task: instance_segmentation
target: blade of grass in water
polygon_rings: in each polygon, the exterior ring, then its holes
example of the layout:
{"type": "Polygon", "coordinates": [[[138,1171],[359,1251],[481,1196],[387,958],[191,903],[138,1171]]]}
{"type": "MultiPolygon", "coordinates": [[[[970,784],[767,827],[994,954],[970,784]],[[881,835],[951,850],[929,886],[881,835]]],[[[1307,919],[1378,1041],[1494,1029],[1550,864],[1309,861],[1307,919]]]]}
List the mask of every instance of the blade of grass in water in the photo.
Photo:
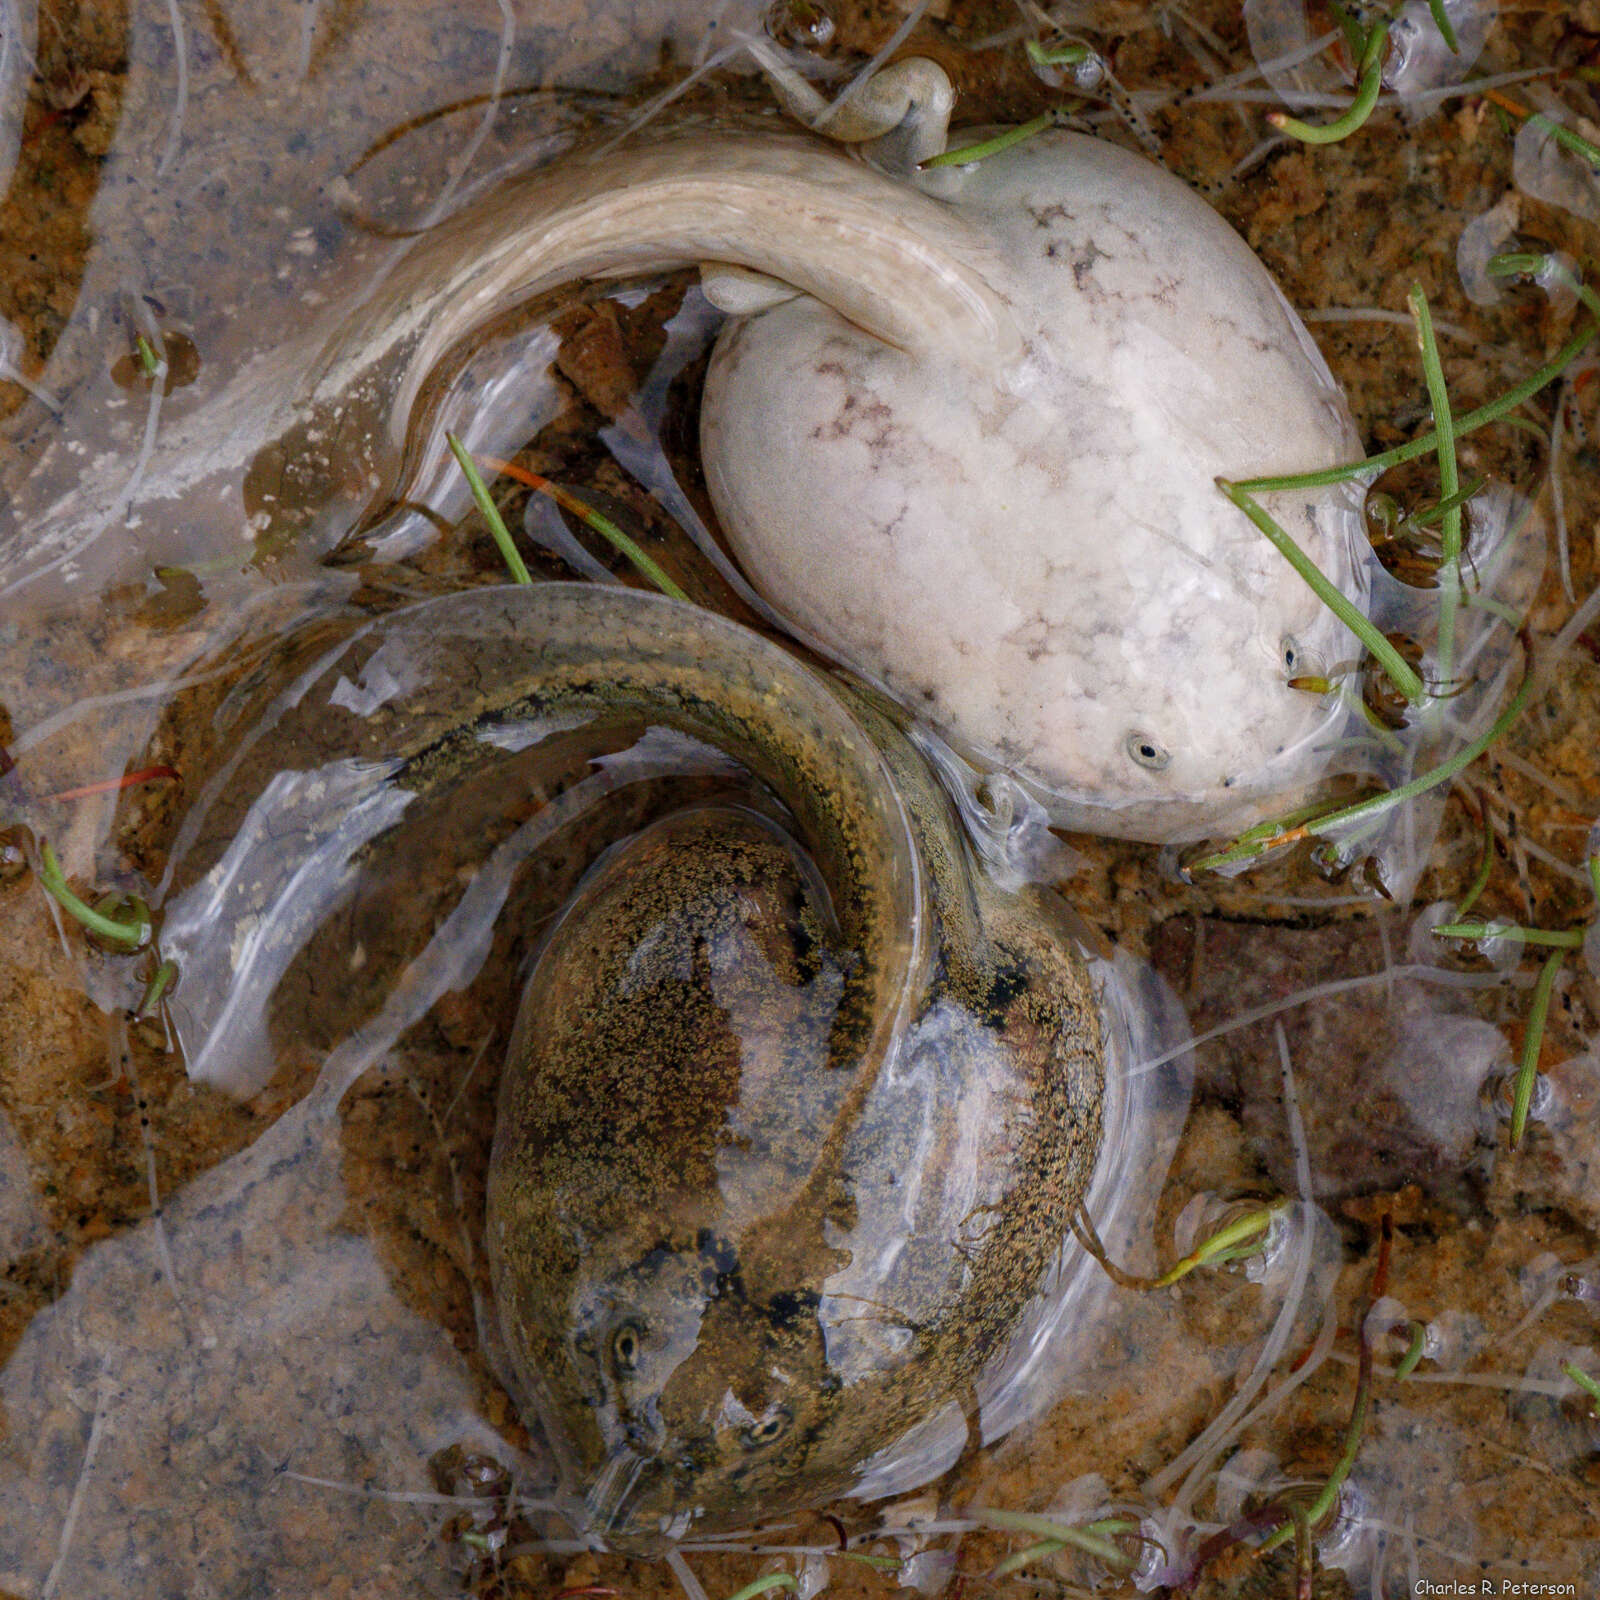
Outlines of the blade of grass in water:
{"type": "Polygon", "coordinates": [[[1483,849],[1478,868],[1465,896],[1456,909],[1457,920],[1463,918],[1484,892],[1490,878],[1494,861],[1494,831],[1486,797],[1480,793],[1484,834],[1483,849]]]}
{"type": "Polygon", "coordinates": [[[494,501],[470,454],[456,435],[446,432],[447,443],[466,477],[475,503],[488,524],[490,531],[514,582],[524,585],[532,583],[531,576],[494,501]]]}
{"type": "Polygon", "coordinates": [[[1514,1149],[1519,1145],[1524,1133],[1537,1075],[1537,1069],[1553,985],[1566,956],[1563,951],[1555,951],[1545,962],[1536,981],[1529,1012],[1524,1043],[1514,1090],[1509,1144],[1514,1149]]]}
{"type": "Polygon", "coordinates": [[[1301,547],[1241,484],[1218,478],[1218,486],[1279,551],[1317,596],[1367,648],[1405,699],[1414,706],[1424,698],[1425,690],[1421,679],[1372,621],[1333,584],[1301,547]]]}
{"type": "Polygon", "coordinates": [[[947,166],[972,164],[1003,152],[1053,126],[1057,121],[1056,112],[1047,112],[988,140],[945,151],[919,163],[919,170],[929,170],[947,166]]]}
{"type": "Polygon", "coordinates": [[[1479,941],[1503,938],[1512,942],[1537,947],[1564,949],[1580,949],[1585,937],[1583,931],[1573,930],[1556,931],[1527,928],[1516,925],[1491,922],[1458,921],[1436,925],[1431,930],[1435,936],[1479,941]]]}
{"type": "Polygon", "coordinates": [[[688,603],[688,596],[674,581],[635,541],[613,522],[570,491],[540,475],[505,461],[486,457],[484,461],[494,469],[545,495],[582,520],[610,543],[633,564],[637,571],[665,595],[688,603]]]}
{"type": "Polygon", "coordinates": [[[1525,708],[1536,684],[1531,669],[1506,707],[1488,730],[1441,764],[1395,789],[1287,828],[1274,824],[1260,824],[1224,849],[1187,865],[1185,873],[1214,870],[1248,860],[1307,837],[1326,837],[1341,828],[1366,822],[1457,775],[1500,739],[1525,708]],[[1278,832],[1266,833],[1269,827],[1278,827],[1278,832]]]}
{"type": "Polygon", "coordinates": [[[1437,639],[1438,680],[1441,688],[1450,684],[1453,668],[1455,624],[1459,597],[1462,512],[1455,498],[1461,490],[1452,413],[1427,299],[1420,283],[1414,284],[1408,297],[1434,418],[1442,501],[1445,508],[1441,530],[1442,550],[1440,568],[1442,590],[1437,639]]]}
{"type": "MultiPolygon", "coordinates": [[[[1437,450],[1437,431],[1430,430],[1416,439],[1382,453],[1336,467],[1287,476],[1237,480],[1233,487],[1250,494],[1328,486],[1351,480],[1369,473],[1377,474],[1437,450]]],[[[1600,333],[1600,320],[1578,331],[1547,364],[1497,399],[1455,419],[1455,436],[1458,440],[1502,418],[1560,376],[1600,333]]],[[[1596,301],[1593,309],[1600,318],[1600,299],[1587,290],[1583,291],[1596,301]]]]}
{"type": "Polygon", "coordinates": [[[1460,55],[1459,41],[1447,12],[1445,0],[1428,0],[1431,17],[1443,40],[1452,54],[1460,55]]]}
{"type": "Polygon", "coordinates": [[[88,930],[110,941],[133,948],[144,944],[150,928],[149,917],[136,914],[131,922],[118,921],[89,906],[70,889],[52,846],[46,841],[41,841],[40,883],[74,919],[88,930]]]}
{"type": "Polygon", "coordinates": [[[1328,124],[1309,124],[1284,112],[1271,112],[1266,119],[1274,128],[1304,143],[1319,145],[1341,141],[1360,129],[1370,117],[1380,94],[1383,58],[1390,24],[1386,19],[1375,24],[1367,36],[1360,58],[1357,93],[1351,105],[1343,115],[1328,124]]]}

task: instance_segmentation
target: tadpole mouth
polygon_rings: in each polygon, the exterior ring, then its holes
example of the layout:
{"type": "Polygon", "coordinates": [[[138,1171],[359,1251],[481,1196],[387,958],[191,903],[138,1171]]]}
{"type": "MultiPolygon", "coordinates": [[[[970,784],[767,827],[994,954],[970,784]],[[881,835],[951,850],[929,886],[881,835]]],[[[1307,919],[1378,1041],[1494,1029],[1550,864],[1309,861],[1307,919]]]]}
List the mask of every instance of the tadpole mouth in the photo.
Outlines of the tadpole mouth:
{"type": "Polygon", "coordinates": [[[615,1451],[601,1467],[584,1495],[585,1525],[615,1553],[652,1559],[666,1553],[686,1535],[696,1514],[688,1502],[687,1483],[664,1461],[623,1447],[615,1451]]]}

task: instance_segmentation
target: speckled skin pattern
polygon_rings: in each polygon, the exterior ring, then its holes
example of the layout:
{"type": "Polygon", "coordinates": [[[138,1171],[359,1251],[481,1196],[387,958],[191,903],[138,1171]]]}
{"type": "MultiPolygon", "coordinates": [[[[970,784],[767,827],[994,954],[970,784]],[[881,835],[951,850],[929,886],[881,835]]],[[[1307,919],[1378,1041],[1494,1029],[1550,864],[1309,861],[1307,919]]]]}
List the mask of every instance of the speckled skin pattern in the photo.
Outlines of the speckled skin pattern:
{"type": "Polygon", "coordinates": [[[528,978],[504,1074],[488,1178],[487,1246],[517,1401],[540,1420],[597,1532],[621,1550],[655,1551],[669,1535],[775,1516],[849,1490],[865,1462],[944,1407],[963,1403],[1055,1263],[1101,1146],[1104,1052],[1097,1002],[1055,896],[998,890],[975,870],[946,798],[886,707],[845,681],[819,676],[767,640],[707,611],[624,588],[544,584],[463,592],[382,616],[330,648],[322,630],[295,648],[310,670],[271,700],[206,798],[186,869],[209,908],[205,937],[225,951],[282,941],[288,963],[267,1019],[331,1050],[386,1005],[509,827],[577,795],[597,768],[669,729],[729,774],[652,817],[629,802],[572,816],[558,837],[557,909],[528,978]],[[306,793],[356,768],[367,775],[360,806],[387,818],[355,848],[363,911],[335,898],[310,932],[282,882],[309,853],[304,829],[331,830],[342,811],[261,809],[269,792],[306,793]],[[275,841],[266,864],[207,870],[252,828],[275,841]]]}
{"type": "MultiPolygon", "coordinates": [[[[790,683],[835,702],[824,721],[769,716],[741,742],[780,738],[760,767],[785,776],[777,795],[802,816],[797,778],[833,798],[864,786],[846,775],[863,770],[906,831],[895,843],[898,904],[849,901],[852,861],[881,856],[894,833],[837,810],[832,840],[724,806],[671,815],[601,858],[551,934],[528,984],[503,1086],[490,1183],[489,1239],[504,1327],[524,1383],[586,1490],[591,1523],[615,1547],[648,1553],[684,1531],[725,1529],[825,1500],[851,1488],[863,1463],[971,1386],[1045,1279],[1098,1153],[1103,1069],[1096,1005],[1059,913],[1043,893],[1000,894],[973,873],[946,802],[917,755],[881,710],[763,647],[734,670],[791,702],[790,683]]],[[[665,692],[687,664],[667,652],[657,668],[665,692]]]]}
{"type": "MultiPolygon", "coordinates": [[[[730,325],[709,371],[701,423],[708,484],[734,549],[766,597],[828,647],[965,747],[1022,775],[1061,821],[1097,832],[1160,839],[1203,830],[1316,778],[1330,708],[1286,681],[1353,655],[1352,641],[1264,537],[1213,487],[1213,479],[1313,470],[1360,454],[1342,397],[1297,318],[1247,245],[1201,200],[1153,164],[1097,140],[1055,131],[964,170],[948,204],[1005,262],[994,284],[1028,341],[1022,362],[986,373],[888,346],[807,297],[730,325]]],[[[1345,489],[1267,499],[1294,539],[1347,591],[1359,527],[1345,489]]]]}

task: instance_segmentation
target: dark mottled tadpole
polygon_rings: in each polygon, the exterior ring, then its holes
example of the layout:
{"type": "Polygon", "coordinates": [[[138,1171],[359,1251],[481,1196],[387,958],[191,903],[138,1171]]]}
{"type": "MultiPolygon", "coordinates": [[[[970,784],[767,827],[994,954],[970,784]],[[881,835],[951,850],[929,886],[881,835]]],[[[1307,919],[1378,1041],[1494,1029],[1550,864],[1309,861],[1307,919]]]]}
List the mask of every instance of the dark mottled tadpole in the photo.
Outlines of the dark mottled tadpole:
{"type": "Polygon", "coordinates": [[[688,1534],[732,1528],[839,1496],[909,1443],[913,1430],[964,1401],[1054,1264],[1098,1152],[1104,1067],[1095,1001],[1060,914],[1043,893],[1001,893],[975,872],[944,798],[918,755],[877,707],[725,622],[653,599],[583,590],[572,601],[627,613],[642,651],[627,670],[605,663],[615,704],[646,693],[662,719],[735,755],[780,801],[788,822],[735,805],[706,805],[664,817],[601,855],[549,933],[527,984],[502,1089],[489,1192],[488,1240],[503,1325],[522,1387],[585,1499],[590,1524],[613,1548],[647,1555],[688,1534]]]}
{"type": "Polygon", "coordinates": [[[790,1512],[865,1485],[925,1481],[960,1451],[970,1399],[1050,1276],[1100,1148],[1106,1070],[1098,1007],[1056,899],[1031,889],[1004,893],[976,870],[945,795],[891,713],[842,679],[813,672],[766,639],[702,609],[616,587],[552,584],[457,593],[381,616],[335,638],[316,628],[295,646],[295,681],[278,691],[192,809],[163,941],[185,972],[191,1074],[251,1094],[271,1079],[278,1030],[325,1052],[316,1092],[331,1105],[446,990],[470,981],[492,939],[538,938],[502,1080],[488,1183],[487,1246],[516,1399],[554,1447],[597,1535],[626,1552],[790,1512]]]}

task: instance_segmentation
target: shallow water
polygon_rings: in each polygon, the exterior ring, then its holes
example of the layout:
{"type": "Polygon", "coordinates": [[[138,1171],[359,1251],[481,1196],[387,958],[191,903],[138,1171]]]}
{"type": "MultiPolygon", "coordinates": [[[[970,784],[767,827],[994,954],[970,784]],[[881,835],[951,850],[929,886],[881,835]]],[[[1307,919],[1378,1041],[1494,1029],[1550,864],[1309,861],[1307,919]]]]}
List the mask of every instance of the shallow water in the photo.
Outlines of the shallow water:
{"type": "MultiPolygon", "coordinates": [[[[361,1077],[334,1119],[307,1097],[339,1024],[311,1010],[301,1038],[272,1037],[278,1074],[241,1103],[189,1078],[180,1046],[204,988],[199,941],[167,1015],[131,1023],[150,963],[94,950],[55,914],[27,863],[48,838],[76,884],[163,894],[197,800],[291,621],[312,649],[355,617],[495,574],[483,534],[439,543],[431,528],[467,515],[466,494],[444,465],[419,475],[434,514],[385,521],[383,561],[318,560],[365,504],[374,467],[327,439],[263,460],[262,398],[282,387],[308,325],[358,301],[406,232],[594,125],[618,126],[751,19],[737,5],[507,6],[42,8],[35,82],[4,214],[7,311],[27,337],[20,365],[64,415],[10,387],[0,468],[0,736],[17,769],[0,780],[8,842],[0,935],[0,1361],[0,1586],[16,1593],[453,1593],[469,1582],[534,1594],[602,1579],[632,1594],[677,1582],[663,1568],[574,1556],[561,1523],[504,1500],[507,1473],[537,1503],[547,1465],[498,1383],[477,1223],[498,1061],[480,980],[445,995],[410,1036],[404,1068],[361,1077]],[[184,775],[68,801],[44,797],[161,763],[184,775]],[[141,379],[130,351],[139,331],[170,352],[168,380],[141,379]]],[[[1574,957],[1558,981],[1529,1139],[1509,1154],[1496,1086],[1520,1050],[1534,962],[1476,963],[1417,932],[1421,905],[1463,895],[1479,837],[1455,800],[1409,905],[1384,905],[1356,874],[1332,885],[1301,860],[1227,882],[1175,883],[1153,849],[1073,838],[1047,864],[1092,927],[1167,976],[1200,1035],[1193,1109],[1150,1236],[1106,1240],[1138,1270],[1186,1249],[1211,1196],[1299,1197],[1268,1261],[1147,1295],[1101,1283],[1055,1379],[1070,1396],[891,1517],[991,1506],[1081,1519],[1132,1506],[1155,1537],[1226,1522],[1254,1482],[1327,1477],[1351,1406],[1358,1315],[1386,1206],[1397,1226],[1387,1292],[1433,1341],[1416,1378],[1380,1381],[1339,1524],[1319,1547],[1356,1593],[1402,1594],[1417,1577],[1594,1582],[1596,1429],[1561,1362],[1599,1373],[1594,1108],[1595,970],[1574,957]],[[1295,1388],[1247,1426],[1241,1455],[1227,1430],[1310,1350],[1295,1388]],[[1322,997],[1233,1026],[1315,985],[1322,997]]],[[[1535,367],[1576,324],[1537,296],[1475,308],[1454,276],[1457,235],[1512,188],[1514,140],[1479,99],[1412,121],[1389,109],[1346,145],[1270,152],[1230,180],[1265,132],[1260,105],[1187,105],[1146,113],[1174,170],[1205,181],[1301,307],[1400,309],[1414,276],[1428,286],[1459,411],[1535,367]]],[[[610,393],[649,372],[684,289],[681,279],[505,333],[442,405],[488,454],[537,436],[536,467],[614,496],[697,598],[742,612],[596,442],[610,393]]],[[[1483,911],[1532,926],[1581,926],[1593,909],[1580,861],[1600,799],[1594,633],[1577,638],[1496,761],[1472,769],[1501,841],[1483,911]]],[[[1250,65],[1242,23],[1228,4],[1178,10],[1105,4],[1076,12],[1128,91],[1186,88],[1250,65]]],[[[1013,11],[953,5],[915,35],[967,88],[960,120],[1021,120],[1054,98],[1022,61],[1013,11]]],[[[1417,432],[1427,407],[1408,328],[1380,322],[1311,322],[1372,449],[1417,432]]],[[[1594,385],[1574,383],[1555,462],[1577,599],[1597,581],[1594,385]]],[[[1518,11],[1491,32],[1484,69],[1595,67],[1600,18],[1580,8],[1518,11]]],[[[882,1545],[921,1586],[987,1570],[1008,1546],[963,1524],[882,1545]]],[[[1466,469],[1502,474],[1556,525],[1543,444],[1507,428],[1473,446],[1466,469]]],[[[1592,218],[1524,197],[1522,232],[1580,257],[1595,246],[1592,218]]],[[[693,369],[665,395],[667,456],[695,497],[693,369]]],[[[901,20],[891,9],[835,7],[838,62],[862,61],[901,20]]],[[[765,98],[744,71],[685,97],[691,115],[760,111],[765,98]]],[[[715,1596],[754,1576],[759,1558],[711,1552],[687,1558],[715,1596]]],[[[1551,558],[1533,617],[1548,638],[1575,610],[1551,558]]],[[[1039,1560],[1040,1582],[1118,1581],[1071,1551],[1039,1560]]],[[[810,1518],[774,1541],[829,1551],[832,1525],[810,1518]]],[[[893,1581],[835,1560],[835,1591],[893,1581]]],[[[1594,113],[1592,79],[1570,78],[1562,94],[1594,113]]],[[[1405,1343],[1376,1328],[1378,1363],[1391,1369],[1405,1343]]],[[[1167,1036],[1129,1047],[1132,1065],[1178,1046],[1167,1036]]],[[[851,1533],[870,1530],[876,1512],[843,1507],[851,1533]]],[[[1552,396],[1524,414],[1549,438],[1552,396]]]]}

